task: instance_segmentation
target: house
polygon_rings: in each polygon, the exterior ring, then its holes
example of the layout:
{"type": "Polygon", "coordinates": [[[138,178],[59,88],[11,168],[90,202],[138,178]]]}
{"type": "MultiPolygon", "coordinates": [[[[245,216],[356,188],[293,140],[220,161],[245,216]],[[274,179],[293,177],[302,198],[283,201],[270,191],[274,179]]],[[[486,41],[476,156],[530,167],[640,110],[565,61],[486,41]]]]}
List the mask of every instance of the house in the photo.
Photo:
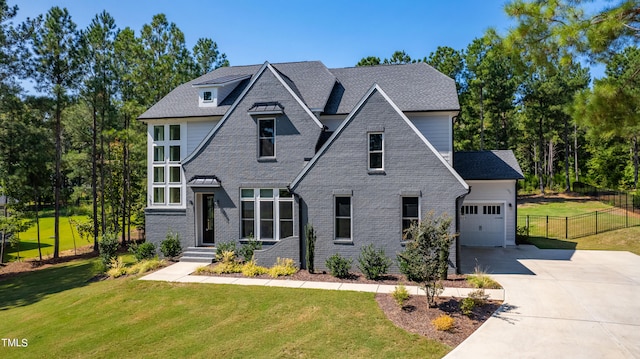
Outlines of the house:
{"type": "Polygon", "coordinates": [[[381,248],[392,258],[403,249],[402,231],[431,211],[453,217],[452,232],[460,232],[459,240],[451,249],[450,266],[455,271],[460,245],[515,245],[515,183],[523,175],[511,151],[500,151],[454,154],[452,122],[460,110],[454,81],[425,63],[330,69],[316,61],[219,68],[176,88],[138,118],[148,125],[148,198],[145,213],[147,239],[158,244],[170,230],[179,234],[183,247],[210,247],[222,242],[234,241],[240,243],[252,238],[262,241],[263,249],[255,252],[256,261],[269,266],[279,257],[293,258],[304,267],[305,249],[304,226],[310,222],[317,234],[315,267],[323,270],[326,258],[336,252],[355,259],[363,246],[372,243],[381,248]]]}

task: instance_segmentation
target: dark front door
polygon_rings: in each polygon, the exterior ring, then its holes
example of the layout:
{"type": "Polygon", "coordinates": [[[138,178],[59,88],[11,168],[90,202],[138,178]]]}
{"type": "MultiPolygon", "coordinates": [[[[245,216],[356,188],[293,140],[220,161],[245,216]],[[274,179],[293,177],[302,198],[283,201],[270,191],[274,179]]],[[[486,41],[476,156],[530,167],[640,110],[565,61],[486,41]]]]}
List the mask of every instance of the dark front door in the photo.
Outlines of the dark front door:
{"type": "Polygon", "coordinates": [[[202,222],[203,224],[203,244],[214,244],[214,194],[203,194],[202,199],[203,209],[202,207],[203,218],[202,222]]]}

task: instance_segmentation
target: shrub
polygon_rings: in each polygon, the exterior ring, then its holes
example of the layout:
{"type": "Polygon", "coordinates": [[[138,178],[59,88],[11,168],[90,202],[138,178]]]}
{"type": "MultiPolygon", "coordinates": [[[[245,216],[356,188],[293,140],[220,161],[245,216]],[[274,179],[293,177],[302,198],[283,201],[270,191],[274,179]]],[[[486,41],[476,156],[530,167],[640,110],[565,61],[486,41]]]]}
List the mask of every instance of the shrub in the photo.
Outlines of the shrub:
{"type": "Polygon", "coordinates": [[[235,258],[235,253],[232,251],[222,251],[222,252],[218,258],[217,254],[216,256],[219,262],[224,263],[228,263],[235,262],[236,256],[235,258]]]}
{"type": "Polygon", "coordinates": [[[470,316],[476,304],[473,298],[467,297],[461,300],[459,305],[460,307],[461,312],[465,315],[470,316]]]}
{"type": "Polygon", "coordinates": [[[400,284],[400,285],[396,286],[394,290],[391,294],[394,299],[399,306],[403,308],[405,301],[409,299],[410,295],[408,291],[404,285],[400,284]]]}
{"type": "Polygon", "coordinates": [[[177,257],[181,254],[182,250],[181,245],[179,238],[179,234],[169,231],[166,236],[166,237],[160,244],[160,250],[164,257],[172,259],[177,257]]]}
{"type": "Polygon", "coordinates": [[[249,262],[253,259],[254,251],[257,250],[262,249],[262,242],[254,239],[251,235],[248,239],[247,243],[242,244],[239,250],[238,249],[238,254],[243,258],[245,262],[249,262]]]}
{"type": "Polygon", "coordinates": [[[242,265],[234,261],[229,261],[231,262],[223,262],[219,263],[212,268],[211,272],[215,274],[234,273],[240,273],[242,270],[242,265]]]}
{"type": "Polygon", "coordinates": [[[372,243],[362,248],[361,252],[358,258],[358,267],[368,280],[379,280],[387,271],[391,264],[391,260],[386,255],[383,249],[376,249],[372,243]]]}
{"type": "Polygon", "coordinates": [[[406,246],[405,250],[397,255],[400,270],[411,281],[419,283],[425,291],[427,302],[430,307],[435,307],[435,297],[441,290],[438,286],[438,279],[446,275],[449,249],[453,236],[451,232],[451,219],[445,215],[435,218],[433,212],[429,212],[422,221],[411,225],[406,234],[411,240],[406,246]]]}
{"type": "Polygon", "coordinates": [[[126,274],[127,274],[127,270],[122,260],[122,258],[118,257],[116,258],[112,258],[109,264],[109,269],[107,270],[107,274],[108,276],[113,278],[117,278],[126,274]]]}
{"type": "Polygon", "coordinates": [[[214,273],[213,270],[213,268],[209,265],[205,265],[203,266],[197,267],[194,272],[194,273],[199,275],[202,274],[209,274],[214,273]]]}
{"type": "Polygon", "coordinates": [[[137,262],[155,257],[156,253],[156,248],[154,244],[150,242],[145,242],[141,244],[136,244],[138,243],[134,242],[129,246],[129,252],[133,254],[137,262]]]}
{"type": "Polygon", "coordinates": [[[105,232],[102,238],[99,242],[99,255],[102,262],[108,270],[111,266],[112,260],[116,258],[119,246],[119,242],[116,234],[109,232],[105,232]]]}
{"type": "Polygon", "coordinates": [[[276,278],[280,276],[287,276],[295,274],[298,270],[293,259],[287,258],[277,258],[277,263],[267,271],[270,277],[276,278]]]}
{"type": "Polygon", "coordinates": [[[432,323],[438,331],[449,331],[454,328],[455,320],[450,316],[445,314],[440,316],[433,320],[432,319],[432,323]]]}
{"type": "Polygon", "coordinates": [[[331,275],[338,278],[345,278],[349,276],[349,271],[351,268],[352,260],[344,258],[340,254],[336,253],[328,258],[325,263],[326,267],[330,270],[331,275]]]}
{"type": "Polygon", "coordinates": [[[476,305],[482,305],[486,304],[487,301],[489,296],[485,293],[484,289],[478,289],[474,291],[473,291],[468,294],[468,298],[472,299],[476,305]]]}
{"type": "Polygon", "coordinates": [[[491,278],[477,265],[474,270],[474,274],[467,277],[467,282],[471,284],[474,288],[501,289],[501,285],[491,278]]]}
{"type": "Polygon", "coordinates": [[[253,277],[263,274],[267,273],[268,269],[264,267],[260,266],[256,264],[255,260],[252,259],[244,264],[241,269],[241,272],[244,276],[253,277]]]}
{"type": "Polygon", "coordinates": [[[309,273],[314,273],[315,269],[314,267],[315,251],[315,246],[316,238],[315,230],[312,224],[308,223],[305,226],[306,250],[306,260],[307,268],[309,273]]]}
{"type": "Polygon", "coordinates": [[[222,242],[216,245],[216,252],[215,257],[217,261],[220,261],[222,257],[223,252],[231,252],[236,253],[237,251],[237,247],[235,242],[231,241],[227,242],[222,242]]]}
{"type": "Polygon", "coordinates": [[[161,260],[157,258],[145,259],[128,268],[127,269],[127,274],[135,275],[136,274],[142,274],[156,269],[162,267],[166,266],[167,262],[165,260],[161,260]]]}

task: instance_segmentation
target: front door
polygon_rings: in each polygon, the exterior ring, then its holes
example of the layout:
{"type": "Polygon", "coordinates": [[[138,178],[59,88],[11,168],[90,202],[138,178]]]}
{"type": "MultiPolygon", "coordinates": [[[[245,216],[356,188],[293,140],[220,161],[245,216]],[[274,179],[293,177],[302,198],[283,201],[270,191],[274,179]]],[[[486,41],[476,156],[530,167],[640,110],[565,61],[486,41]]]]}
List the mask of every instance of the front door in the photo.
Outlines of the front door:
{"type": "Polygon", "coordinates": [[[202,217],[203,233],[203,244],[214,244],[214,194],[202,194],[202,211],[203,219],[202,217]]]}

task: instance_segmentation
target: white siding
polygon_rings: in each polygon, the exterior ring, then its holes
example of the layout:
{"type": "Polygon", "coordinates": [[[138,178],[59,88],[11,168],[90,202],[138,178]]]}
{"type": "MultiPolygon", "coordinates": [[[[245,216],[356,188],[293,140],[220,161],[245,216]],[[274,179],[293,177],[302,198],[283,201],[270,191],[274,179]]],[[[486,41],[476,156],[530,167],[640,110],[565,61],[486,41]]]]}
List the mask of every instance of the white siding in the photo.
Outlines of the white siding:
{"type": "MultiPolygon", "coordinates": [[[[471,192],[465,197],[463,204],[498,203],[504,204],[503,208],[505,217],[505,245],[515,245],[516,219],[516,197],[515,180],[494,180],[480,181],[466,180],[471,188],[471,192]]],[[[465,234],[461,232],[461,238],[465,234]]]]}
{"type": "Polygon", "coordinates": [[[412,114],[408,114],[408,117],[415,126],[445,159],[451,164],[452,140],[451,136],[452,132],[452,121],[450,115],[446,114],[430,115],[424,114],[418,115],[412,114]]]}
{"type": "Polygon", "coordinates": [[[218,122],[217,119],[216,121],[198,122],[191,122],[187,123],[187,150],[185,156],[191,154],[197,147],[205,137],[213,128],[218,122]]]}

